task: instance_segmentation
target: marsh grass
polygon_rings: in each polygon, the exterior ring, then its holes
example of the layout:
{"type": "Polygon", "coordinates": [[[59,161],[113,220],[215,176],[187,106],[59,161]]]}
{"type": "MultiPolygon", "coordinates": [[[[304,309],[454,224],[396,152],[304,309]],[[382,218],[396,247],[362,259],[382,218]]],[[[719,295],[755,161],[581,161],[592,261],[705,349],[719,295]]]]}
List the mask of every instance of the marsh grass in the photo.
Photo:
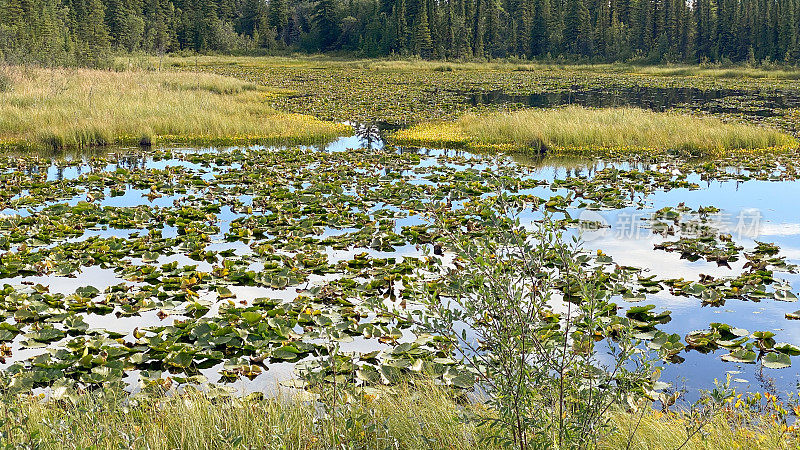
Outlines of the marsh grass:
{"type": "Polygon", "coordinates": [[[274,398],[214,396],[194,391],[171,397],[143,398],[134,401],[95,394],[80,394],[71,400],[43,401],[38,397],[19,399],[5,399],[0,406],[4,420],[0,430],[9,439],[0,443],[18,446],[35,443],[41,448],[97,448],[200,449],[233,448],[310,449],[343,448],[339,443],[346,442],[353,444],[350,448],[439,448],[462,449],[477,448],[481,435],[475,427],[461,422],[458,412],[462,407],[456,403],[450,392],[430,384],[415,386],[401,386],[377,396],[364,396],[354,400],[334,419],[324,416],[306,396],[283,395],[274,398]]]}
{"type": "MultiPolygon", "coordinates": [[[[223,449],[234,448],[299,449],[355,448],[372,449],[491,449],[500,448],[484,440],[487,430],[461,419],[486,412],[481,404],[466,402],[445,389],[428,383],[383,389],[383,393],[353,399],[335,419],[325,418],[308,398],[285,395],[273,398],[247,397],[223,397],[190,391],[170,397],[134,398],[97,393],[85,393],[54,400],[45,400],[39,396],[14,397],[4,396],[0,405],[0,444],[9,448],[33,448],[50,449],[73,448],[223,449]]],[[[724,415],[717,416],[703,427],[702,432],[691,434],[697,425],[685,414],[665,414],[648,408],[639,413],[617,411],[610,414],[615,430],[598,443],[601,449],[676,449],[685,442],[684,449],[797,448],[797,435],[787,427],[750,417],[746,423],[733,423],[724,415]]]]}
{"type": "Polygon", "coordinates": [[[479,115],[468,114],[454,121],[422,124],[395,133],[392,138],[395,143],[402,145],[445,147],[490,148],[501,150],[525,149],[537,152],[555,149],[577,149],[586,148],[676,150],[684,153],[700,155],[722,154],[729,151],[763,149],[797,145],[797,140],[787,134],[774,129],[752,125],[726,123],[716,118],[691,116],[672,112],[654,112],[636,108],[617,108],[593,109],[575,106],[553,109],[535,109],[479,115]]]}
{"type": "Polygon", "coordinates": [[[688,65],[678,65],[676,66],[620,66],[636,73],[661,76],[700,77],[735,79],[749,78],[758,79],[800,80],[800,69],[796,68],[770,68],[748,67],[744,66],[740,67],[723,67],[688,65]]]}
{"type": "Polygon", "coordinates": [[[796,449],[800,443],[795,432],[782,425],[772,423],[761,417],[748,415],[744,422],[733,418],[729,411],[719,413],[699,427],[697,422],[685,413],[671,413],[667,414],[653,410],[643,414],[629,413],[617,413],[612,415],[612,421],[617,431],[608,436],[600,446],[601,449],[616,449],[637,450],[662,449],[796,449]]]}
{"type": "Polygon", "coordinates": [[[0,93],[0,147],[72,149],[113,144],[151,144],[161,142],[240,144],[244,143],[299,142],[314,142],[328,140],[347,132],[349,127],[319,120],[308,115],[279,113],[270,107],[270,101],[282,93],[232,78],[209,74],[133,71],[118,72],[81,69],[40,69],[11,67],[5,71],[14,88],[0,93]]]}
{"type": "Polygon", "coordinates": [[[120,57],[115,60],[115,65],[120,68],[134,68],[151,69],[176,67],[186,68],[219,65],[250,67],[300,67],[312,69],[329,68],[356,68],[382,72],[429,71],[441,72],[462,71],[522,71],[541,72],[554,71],[632,74],[668,77],[699,77],[733,79],[747,78],[751,79],[796,80],[800,79],[800,68],[787,66],[765,67],[735,66],[670,64],[672,65],[645,65],[622,63],[583,64],[558,61],[531,61],[509,60],[474,61],[432,61],[420,59],[396,58],[363,59],[339,58],[323,55],[294,54],[294,55],[261,57],[237,56],[167,56],[163,57],[143,56],[132,56],[120,57]]]}

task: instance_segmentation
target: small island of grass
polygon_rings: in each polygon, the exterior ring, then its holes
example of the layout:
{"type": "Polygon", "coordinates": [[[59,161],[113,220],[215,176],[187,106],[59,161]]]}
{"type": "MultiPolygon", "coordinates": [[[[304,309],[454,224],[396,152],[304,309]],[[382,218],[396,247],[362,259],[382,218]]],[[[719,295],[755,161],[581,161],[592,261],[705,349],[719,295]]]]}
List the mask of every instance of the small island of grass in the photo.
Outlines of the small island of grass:
{"type": "Polygon", "coordinates": [[[613,108],[595,109],[575,106],[561,108],[524,110],[483,114],[467,114],[452,122],[422,123],[393,134],[393,141],[400,145],[540,152],[551,150],[566,152],[580,152],[587,150],[669,151],[674,150],[684,154],[699,156],[719,155],[734,151],[774,149],[796,146],[798,141],[788,134],[775,129],[755,125],[728,123],[716,118],[692,116],[673,112],[657,112],[636,108],[613,108]]]}

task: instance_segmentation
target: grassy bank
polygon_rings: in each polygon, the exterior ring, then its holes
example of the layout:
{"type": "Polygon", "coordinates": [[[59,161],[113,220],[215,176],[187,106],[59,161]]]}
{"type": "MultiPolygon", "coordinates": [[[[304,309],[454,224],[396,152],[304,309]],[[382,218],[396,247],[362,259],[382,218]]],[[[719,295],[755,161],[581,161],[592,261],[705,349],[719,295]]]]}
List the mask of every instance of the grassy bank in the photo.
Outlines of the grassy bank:
{"type": "Polygon", "coordinates": [[[135,71],[118,72],[91,70],[12,68],[4,68],[5,86],[0,95],[0,148],[81,148],[111,144],[146,144],[162,142],[217,144],[264,143],[280,141],[295,142],[312,142],[333,138],[348,131],[347,126],[321,121],[308,115],[280,113],[268,106],[272,100],[283,93],[236,79],[212,74],[135,71]]]}
{"type": "MultiPolygon", "coordinates": [[[[492,449],[501,447],[481,440],[489,435],[486,429],[461,419],[481,412],[483,406],[456,401],[449,392],[433,386],[399,387],[393,392],[353,400],[347,407],[340,407],[335,420],[307,401],[296,399],[231,398],[192,393],[167,398],[128,400],[88,393],[44,402],[41,397],[5,398],[1,404],[0,443],[24,448],[84,448],[107,449],[115,448],[186,449],[237,448],[298,449],[356,448],[373,449],[395,448],[404,449],[492,449]]],[[[612,429],[599,444],[599,448],[622,449],[683,448],[687,449],[794,448],[798,442],[793,430],[777,424],[750,420],[745,423],[729,414],[721,413],[705,423],[701,432],[693,433],[698,424],[683,414],[667,414],[647,409],[640,413],[620,412],[611,415],[612,429]]]]}
{"type": "Polygon", "coordinates": [[[421,124],[396,132],[391,139],[401,145],[507,150],[549,150],[592,149],[675,150],[688,154],[711,155],[723,154],[730,151],[763,149],[796,145],[798,141],[789,135],[774,129],[752,125],[725,123],[718,119],[674,113],[655,112],[634,108],[591,109],[575,106],[553,109],[533,109],[502,113],[492,113],[480,115],[468,114],[454,121],[421,124]]]}

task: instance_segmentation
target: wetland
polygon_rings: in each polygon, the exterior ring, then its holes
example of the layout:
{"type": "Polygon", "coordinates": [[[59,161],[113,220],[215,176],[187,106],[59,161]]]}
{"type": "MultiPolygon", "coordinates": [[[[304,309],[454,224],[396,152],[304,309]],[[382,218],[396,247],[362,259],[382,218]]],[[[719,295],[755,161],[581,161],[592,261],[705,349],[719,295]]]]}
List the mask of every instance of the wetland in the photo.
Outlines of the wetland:
{"type": "MultiPolygon", "coordinates": [[[[357,385],[370,396],[413,379],[471,393],[479,376],[461,363],[454,343],[419,326],[410,313],[424,308],[426,291],[449,296],[448,268],[459,266],[446,230],[457,229],[474,242],[492,239],[499,229],[489,226],[502,198],[523,230],[532,232],[545,221],[578,244],[572,257],[586,271],[588,282],[603,291],[603,319],[580,333],[593,333],[602,352],[626,326],[657,374],[646,392],[658,403],[693,402],[726,378],[738,392],[764,392],[791,405],[800,384],[800,274],[800,216],[795,199],[800,197],[800,90],[795,79],[667,75],[629,67],[498,65],[342,61],[310,58],[171,57],[124,60],[120,72],[21,71],[11,78],[17,87],[1,94],[0,139],[7,152],[0,157],[0,385],[6,393],[55,395],[114,386],[129,395],[214,389],[240,396],[310,389],[309,372],[325,383],[357,385]],[[120,83],[141,100],[93,101],[120,83]],[[546,146],[530,136],[560,127],[583,132],[580,139],[547,136],[546,146]],[[539,114],[555,116],[524,135],[518,129],[539,114]],[[82,108],[97,115],[77,122],[59,109],[82,108]],[[622,136],[629,128],[642,135],[617,141],[604,138],[603,131],[622,136]],[[166,90],[156,116],[146,112],[161,90],[166,90]],[[121,105],[132,109],[116,116],[105,114],[121,105]],[[49,128],[32,131],[44,116],[49,128]],[[176,110],[183,119],[167,124],[176,110]]],[[[549,314],[557,324],[567,304],[582,302],[569,283],[555,283],[549,314]]]]}

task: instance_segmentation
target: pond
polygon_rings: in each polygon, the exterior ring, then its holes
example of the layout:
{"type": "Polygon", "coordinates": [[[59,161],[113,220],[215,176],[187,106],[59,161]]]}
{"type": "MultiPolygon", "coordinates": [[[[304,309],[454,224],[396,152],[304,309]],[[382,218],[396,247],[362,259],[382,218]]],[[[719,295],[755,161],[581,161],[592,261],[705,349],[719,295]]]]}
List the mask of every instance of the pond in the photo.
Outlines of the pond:
{"type": "MultiPolygon", "coordinates": [[[[800,330],[792,319],[800,284],[795,265],[800,264],[800,216],[792,199],[800,197],[800,171],[792,159],[769,158],[744,161],[738,166],[666,159],[633,162],[549,158],[530,160],[470,154],[462,151],[400,148],[384,145],[379,128],[363,124],[356,134],[320,147],[126,150],[67,158],[9,157],[0,160],[3,206],[0,221],[0,273],[6,286],[0,295],[2,370],[15,389],[37,389],[66,377],[90,384],[121,380],[134,390],[153,385],[175,386],[181,383],[225,382],[238,391],[274,391],[280,383],[295,378],[295,366],[329,350],[333,340],[361,366],[373,365],[385,380],[418,364],[439,365],[446,381],[458,372],[427,338],[364,307],[364,297],[384,297],[389,301],[406,301],[402,278],[423,267],[432,232],[424,211],[429,201],[450,199],[456,210],[467,198],[479,201],[493,195],[502,176],[520,180],[509,193],[531,199],[519,218],[532,225],[547,208],[557,218],[569,218],[567,233],[581,236],[583,248],[610,256],[616,264],[642,269],[630,294],[615,299],[623,310],[654,304],[654,310],[635,315],[645,323],[664,311],[657,332],[678,335],[685,348],[664,359],[662,380],[689,391],[690,397],[730,374],[739,390],[786,392],[797,390],[799,361],[783,358],[800,354],[800,330]],[[771,339],[755,332],[775,333],[771,353],[781,357],[766,366],[745,353],[771,339]]],[[[652,326],[643,326],[642,337],[647,343],[659,340],[652,326]]]]}

